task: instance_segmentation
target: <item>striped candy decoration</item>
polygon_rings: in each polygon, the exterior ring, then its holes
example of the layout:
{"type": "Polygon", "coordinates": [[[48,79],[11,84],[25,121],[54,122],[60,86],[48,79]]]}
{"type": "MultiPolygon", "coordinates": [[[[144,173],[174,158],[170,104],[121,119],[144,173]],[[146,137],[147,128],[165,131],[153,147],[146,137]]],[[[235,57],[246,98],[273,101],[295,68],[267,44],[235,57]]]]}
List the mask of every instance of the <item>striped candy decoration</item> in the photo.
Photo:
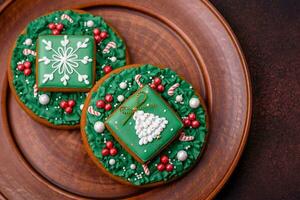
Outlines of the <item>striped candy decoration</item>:
{"type": "Polygon", "coordinates": [[[33,91],[34,97],[37,97],[38,91],[37,84],[34,84],[33,89],[35,90],[33,91]]]}
{"type": "Polygon", "coordinates": [[[186,137],[185,132],[181,132],[179,139],[181,141],[190,141],[194,140],[194,136],[187,136],[186,137]]]}
{"type": "Polygon", "coordinates": [[[37,55],[36,52],[30,49],[24,49],[23,52],[23,54],[27,56],[27,55],[31,55],[36,56],[37,55]]]}
{"type": "Polygon", "coordinates": [[[173,96],[174,94],[174,92],[176,89],[177,88],[181,85],[178,83],[176,83],[170,87],[167,92],[169,96],[173,96]]]}
{"type": "Polygon", "coordinates": [[[71,23],[73,23],[73,19],[68,15],[66,14],[62,14],[61,16],[61,20],[62,20],[66,19],[67,20],[71,23]]]}
{"type": "Polygon", "coordinates": [[[144,171],[146,175],[150,175],[150,171],[147,165],[145,164],[142,165],[144,171]]]}
{"type": "Polygon", "coordinates": [[[116,43],[112,41],[110,42],[109,42],[103,50],[102,52],[105,53],[103,54],[109,53],[111,48],[116,48],[116,43]]]}
{"type": "Polygon", "coordinates": [[[139,87],[143,87],[143,85],[140,81],[141,76],[142,75],[138,74],[135,76],[135,80],[139,86],[139,87]]]}
{"type": "Polygon", "coordinates": [[[96,116],[100,116],[102,114],[99,112],[94,110],[92,106],[89,106],[88,109],[88,113],[89,113],[96,116]]]}

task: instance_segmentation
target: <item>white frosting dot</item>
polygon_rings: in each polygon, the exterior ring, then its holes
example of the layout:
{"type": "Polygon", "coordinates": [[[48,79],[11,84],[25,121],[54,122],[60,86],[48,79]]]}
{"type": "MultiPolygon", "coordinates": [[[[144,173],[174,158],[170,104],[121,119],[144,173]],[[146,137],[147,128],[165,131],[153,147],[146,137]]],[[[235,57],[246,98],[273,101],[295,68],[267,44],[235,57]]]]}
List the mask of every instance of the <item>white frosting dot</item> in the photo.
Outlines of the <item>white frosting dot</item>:
{"type": "Polygon", "coordinates": [[[43,94],[39,96],[39,103],[43,105],[47,105],[49,103],[50,99],[48,95],[47,94],[43,94]]]}
{"type": "Polygon", "coordinates": [[[183,150],[180,150],[177,154],[177,159],[180,161],[185,161],[187,158],[187,152],[183,150]]]}
{"type": "Polygon", "coordinates": [[[82,110],[84,105],[85,104],[81,104],[80,106],[80,110],[82,110]]]}
{"type": "Polygon", "coordinates": [[[119,85],[120,88],[122,89],[126,89],[127,87],[127,83],[125,82],[121,82],[119,85]]]}
{"type": "Polygon", "coordinates": [[[182,95],[177,95],[175,99],[177,103],[178,102],[182,102],[183,100],[183,99],[182,95]]]}
{"type": "Polygon", "coordinates": [[[32,43],[32,39],[28,38],[27,38],[24,43],[25,45],[30,46],[32,43]]]}
{"type": "Polygon", "coordinates": [[[189,106],[192,108],[196,108],[199,107],[200,103],[199,99],[197,98],[191,98],[189,102],[189,106]]]}
{"type": "Polygon", "coordinates": [[[103,122],[99,121],[97,121],[94,125],[94,130],[98,133],[102,133],[104,131],[105,127],[103,122]]]}
{"type": "Polygon", "coordinates": [[[88,27],[93,27],[94,26],[94,22],[92,20],[88,20],[86,24],[88,27]]]}
{"type": "Polygon", "coordinates": [[[124,96],[122,95],[118,95],[117,99],[119,102],[123,102],[124,100],[124,96]]]}
{"type": "Polygon", "coordinates": [[[110,165],[114,165],[116,161],[114,160],[116,159],[110,159],[109,162],[110,165]]]}
{"type": "Polygon", "coordinates": [[[109,58],[112,62],[116,62],[117,58],[114,56],[109,58]]]}
{"type": "Polygon", "coordinates": [[[130,167],[133,171],[134,170],[136,169],[136,165],[135,164],[131,164],[130,167]]]}

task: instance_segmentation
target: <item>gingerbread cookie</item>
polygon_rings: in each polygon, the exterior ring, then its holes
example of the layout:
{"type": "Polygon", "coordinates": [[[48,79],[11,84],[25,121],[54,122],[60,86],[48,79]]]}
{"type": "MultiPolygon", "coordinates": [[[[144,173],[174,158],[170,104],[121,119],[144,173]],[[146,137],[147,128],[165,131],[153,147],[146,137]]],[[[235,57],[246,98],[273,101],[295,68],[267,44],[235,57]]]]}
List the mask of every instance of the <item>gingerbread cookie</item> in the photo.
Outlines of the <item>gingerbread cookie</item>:
{"type": "Polygon", "coordinates": [[[206,110],[202,100],[190,84],[178,76],[175,72],[168,68],[160,68],[147,64],[145,65],[130,65],[116,70],[104,77],[93,87],[88,96],[83,109],[81,123],[81,131],[85,147],[91,157],[98,166],[118,181],[135,186],[147,187],[162,184],[178,178],[191,169],[201,155],[206,140],[208,127],[206,110]]]}
{"type": "Polygon", "coordinates": [[[109,73],[114,69],[126,65],[128,58],[125,43],[120,37],[100,16],[96,16],[80,11],[67,10],[65,11],[58,11],[41,17],[29,23],[22,34],[18,38],[13,49],[8,74],[10,86],[17,100],[27,113],[39,122],[52,127],[61,128],[75,128],[79,126],[81,111],[87,92],[92,88],[96,80],[109,73]]]}

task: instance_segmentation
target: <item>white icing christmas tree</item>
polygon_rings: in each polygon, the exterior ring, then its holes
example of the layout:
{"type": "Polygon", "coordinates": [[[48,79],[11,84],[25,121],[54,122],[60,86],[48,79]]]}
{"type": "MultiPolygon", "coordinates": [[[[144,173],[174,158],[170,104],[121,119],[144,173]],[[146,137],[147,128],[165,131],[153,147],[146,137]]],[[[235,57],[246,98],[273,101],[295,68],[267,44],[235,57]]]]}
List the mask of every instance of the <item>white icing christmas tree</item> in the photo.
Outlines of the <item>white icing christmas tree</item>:
{"type": "Polygon", "coordinates": [[[139,138],[139,145],[144,145],[151,142],[155,139],[159,138],[161,133],[164,129],[168,123],[168,122],[165,117],[160,118],[159,116],[149,113],[145,113],[144,111],[139,110],[134,113],[133,118],[135,121],[135,127],[136,133],[139,138]]]}

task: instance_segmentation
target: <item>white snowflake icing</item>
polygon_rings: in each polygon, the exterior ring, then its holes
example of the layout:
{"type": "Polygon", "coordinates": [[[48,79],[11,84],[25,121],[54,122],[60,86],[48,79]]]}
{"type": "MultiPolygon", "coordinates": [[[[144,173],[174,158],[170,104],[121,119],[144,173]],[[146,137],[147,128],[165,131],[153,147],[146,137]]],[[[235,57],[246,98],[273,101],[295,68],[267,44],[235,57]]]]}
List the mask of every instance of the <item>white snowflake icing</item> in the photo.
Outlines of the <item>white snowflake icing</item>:
{"type": "Polygon", "coordinates": [[[89,56],[84,56],[83,58],[79,58],[78,54],[75,53],[82,48],[87,48],[89,40],[89,38],[85,38],[83,42],[78,41],[75,49],[67,45],[71,42],[66,34],[63,40],[60,41],[61,45],[57,50],[53,49],[52,45],[52,41],[47,40],[43,39],[42,42],[46,45],[45,48],[48,51],[54,52],[51,58],[45,56],[39,59],[38,62],[44,62],[45,65],[51,64],[51,68],[54,70],[51,73],[43,75],[43,83],[53,80],[55,71],[59,71],[57,73],[63,76],[59,80],[66,86],[70,79],[70,75],[75,72],[78,76],[78,81],[80,82],[84,81],[85,84],[89,84],[88,75],[84,74],[80,74],[76,69],[79,65],[80,62],[86,64],[93,61],[89,56]]]}

